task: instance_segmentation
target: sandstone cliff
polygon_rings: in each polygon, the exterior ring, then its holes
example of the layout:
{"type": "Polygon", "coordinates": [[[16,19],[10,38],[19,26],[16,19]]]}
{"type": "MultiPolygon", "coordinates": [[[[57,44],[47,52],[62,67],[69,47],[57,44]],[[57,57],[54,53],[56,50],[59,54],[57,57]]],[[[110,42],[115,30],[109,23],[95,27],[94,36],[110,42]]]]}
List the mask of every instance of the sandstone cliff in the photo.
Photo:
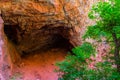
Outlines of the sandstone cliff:
{"type": "MultiPolygon", "coordinates": [[[[11,64],[13,62],[15,62],[17,54],[15,56],[15,54],[11,52],[10,48],[14,49],[12,51],[19,51],[20,54],[29,53],[38,49],[44,49],[42,48],[46,46],[50,47],[55,43],[59,43],[57,39],[62,39],[56,36],[60,36],[66,40],[67,40],[68,44],[72,45],[73,46],[77,46],[81,44],[83,42],[82,41],[81,37],[85,30],[86,26],[90,24],[91,22],[88,18],[88,12],[91,6],[97,0],[0,0],[0,8],[1,16],[4,22],[0,21],[0,28],[2,31],[0,32],[0,36],[1,42],[2,40],[5,45],[3,46],[5,47],[4,49],[2,45],[0,45],[0,49],[2,50],[0,58],[1,60],[2,61],[0,62],[5,61],[6,64],[2,63],[0,63],[2,67],[6,65],[11,69],[9,70],[8,71],[8,72],[12,69],[11,64]],[[14,44],[15,48],[15,49],[8,43],[6,42],[10,41],[14,44]],[[13,56],[13,60],[11,57],[9,56],[13,56]],[[4,34],[5,32],[6,36],[4,34]],[[4,27],[3,25],[4,23],[4,27]],[[6,37],[7,35],[7,39],[6,37]]],[[[8,75],[10,74],[8,73],[4,73],[4,69],[3,72],[0,73],[0,76],[5,74],[8,75]]],[[[9,79],[4,79],[7,80],[9,79]]]]}

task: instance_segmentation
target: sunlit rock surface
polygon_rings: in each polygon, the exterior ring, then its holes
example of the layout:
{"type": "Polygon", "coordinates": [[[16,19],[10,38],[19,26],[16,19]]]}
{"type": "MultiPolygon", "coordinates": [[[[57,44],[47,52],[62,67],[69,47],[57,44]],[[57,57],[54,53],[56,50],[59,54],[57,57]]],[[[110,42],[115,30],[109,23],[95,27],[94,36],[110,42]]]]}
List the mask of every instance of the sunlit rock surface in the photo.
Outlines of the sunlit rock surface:
{"type": "Polygon", "coordinates": [[[18,52],[21,55],[26,53],[30,53],[39,49],[43,50],[51,47],[55,47],[61,44],[64,44],[68,46],[69,47],[70,45],[75,47],[76,46],[81,45],[82,41],[81,37],[85,31],[86,26],[87,26],[92,23],[88,18],[88,12],[90,9],[91,5],[97,1],[98,0],[0,0],[0,11],[1,15],[0,24],[0,70],[0,80],[9,80],[10,71],[12,70],[12,64],[15,64],[15,62],[20,60],[19,54],[15,54],[18,52]],[[61,43],[60,44],[56,44],[59,43],[61,43]],[[2,69],[5,68],[7,69],[2,69]]]}

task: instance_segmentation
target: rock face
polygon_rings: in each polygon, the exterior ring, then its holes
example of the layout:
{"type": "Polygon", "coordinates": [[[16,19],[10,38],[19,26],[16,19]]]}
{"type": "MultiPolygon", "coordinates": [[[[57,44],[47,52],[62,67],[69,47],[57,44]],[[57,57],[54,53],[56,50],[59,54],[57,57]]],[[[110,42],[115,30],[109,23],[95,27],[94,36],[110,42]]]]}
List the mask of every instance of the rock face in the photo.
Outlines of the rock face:
{"type": "MultiPolygon", "coordinates": [[[[0,39],[7,37],[4,41],[2,42],[7,44],[4,46],[7,48],[8,48],[8,52],[4,52],[5,55],[0,56],[0,59],[4,60],[5,59],[4,56],[7,55],[12,63],[19,58],[17,54],[10,52],[10,48],[12,48],[15,53],[16,49],[21,54],[29,53],[39,49],[44,50],[42,49],[47,49],[51,47],[62,46],[62,47],[66,45],[76,46],[80,45],[82,42],[81,37],[84,32],[86,26],[90,24],[90,22],[87,16],[87,15],[92,3],[94,3],[96,0],[51,0],[0,0],[0,6],[1,16],[3,19],[4,23],[1,20],[0,25],[0,29],[4,30],[3,29],[5,30],[0,32],[0,39]],[[8,47],[8,45],[10,45],[5,42],[11,41],[15,47],[15,50],[12,46],[8,47]],[[3,37],[1,34],[4,34],[5,32],[6,36],[4,35],[3,37]],[[11,57],[9,56],[13,56],[13,58],[11,61],[11,57]],[[17,58],[17,59],[14,58],[18,57],[17,58]],[[63,44],[65,45],[60,45],[63,44]],[[10,54],[7,53],[9,52],[10,54]],[[3,25],[4,24],[4,28],[3,25]]],[[[8,64],[11,63],[6,61],[11,69],[11,65],[8,64]]],[[[1,44],[0,47],[2,46],[1,44]]]]}
{"type": "Polygon", "coordinates": [[[68,0],[41,0],[31,1],[27,0],[25,1],[19,0],[15,0],[17,1],[8,1],[4,2],[4,1],[0,3],[2,13],[2,17],[5,23],[4,24],[5,33],[6,33],[8,37],[17,47],[17,49],[21,52],[19,53],[26,52],[30,52],[43,47],[50,43],[48,42],[54,43],[55,40],[52,40],[54,35],[59,35],[68,40],[68,42],[74,46],[77,46],[81,44],[81,34],[83,33],[82,28],[86,26],[85,25],[87,22],[88,21],[84,19],[87,19],[87,11],[89,8],[89,1],[83,0],[84,1],[74,0],[76,1],[68,0]]]}

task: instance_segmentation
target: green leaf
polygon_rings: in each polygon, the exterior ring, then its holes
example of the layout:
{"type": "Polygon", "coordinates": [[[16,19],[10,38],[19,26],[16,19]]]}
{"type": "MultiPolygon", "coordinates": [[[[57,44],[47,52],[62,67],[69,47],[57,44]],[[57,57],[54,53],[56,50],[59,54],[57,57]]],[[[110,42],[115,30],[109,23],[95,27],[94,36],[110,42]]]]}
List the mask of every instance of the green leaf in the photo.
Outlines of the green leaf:
{"type": "Polygon", "coordinates": [[[85,59],[90,57],[92,53],[93,55],[95,52],[95,50],[91,44],[86,42],[87,43],[84,43],[80,46],[73,48],[72,51],[74,54],[82,60],[84,61],[85,59]]]}

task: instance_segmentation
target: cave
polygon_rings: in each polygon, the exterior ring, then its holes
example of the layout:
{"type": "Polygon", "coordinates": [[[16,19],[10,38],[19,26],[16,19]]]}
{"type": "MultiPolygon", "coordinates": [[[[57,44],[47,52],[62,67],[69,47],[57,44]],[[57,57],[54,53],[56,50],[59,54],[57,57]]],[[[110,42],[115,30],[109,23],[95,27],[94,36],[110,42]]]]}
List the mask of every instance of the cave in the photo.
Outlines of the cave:
{"type": "Polygon", "coordinates": [[[69,33],[70,29],[69,27],[67,28],[62,26],[54,27],[50,27],[49,25],[45,26],[44,25],[41,29],[35,30],[31,30],[28,32],[24,30],[21,30],[19,26],[20,25],[4,25],[4,31],[9,41],[15,46],[17,50],[19,50],[18,52],[20,56],[23,56],[28,55],[38,50],[42,52],[47,51],[54,48],[65,49],[66,51],[70,51],[73,47],[71,43],[69,41],[69,33]]]}
{"type": "MultiPolygon", "coordinates": [[[[75,5],[70,1],[69,3],[63,0],[61,5],[61,1],[41,0],[37,2],[34,0],[27,0],[25,1],[21,0],[17,1],[9,0],[5,1],[1,0],[0,3],[0,65],[1,63],[0,67],[0,80],[2,75],[3,80],[14,80],[9,77],[13,74],[14,76],[14,71],[21,72],[25,79],[16,79],[17,80],[57,80],[57,74],[52,74],[52,70],[56,67],[52,65],[54,65],[55,61],[59,60],[63,60],[66,56],[67,54],[73,47],[78,46],[82,44],[82,40],[81,36],[84,31],[83,28],[87,25],[85,24],[84,24],[88,19],[86,15],[89,10],[84,9],[79,9],[76,5],[79,5],[79,2],[75,5]],[[42,72],[41,77],[46,75],[46,78],[40,78],[39,74],[36,72],[42,72]],[[67,5],[64,10],[63,6],[64,2],[67,5]],[[81,15],[81,10],[86,14],[82,14],[81,15]],[[34,71],[31,73],[30,69],[34,71]],[[25,64],[28,62],[30,64],[25,64]],[[49,66],[47,65],[45,64],[49,64],[49,66]],[[35,78],[38,77],[37,79],[35,78]]],[[[84,8],[83,6],[87,4],[84,4],[79,7],[84,8]]],[[[86,7],[88,8],[90,7],[88,6],[86,7]]]]}
{"type": "MultiPolygon", "coordinates": [[[[46,72],[50,70],[50,73],[48,73],[54,75],[57,73],[54,73],[53,69],[55,69],[55,65],[56,61],[60,61],[64,59],[68,52],[69,51],[73,48],[73,46],[69,41],[70,32],[71,28],[62,26],[52,27],[50,26],[52,25],[46,25],[40,28],[41,29],[32,30],[32,29],[27,32],[28,31],[23,30],[18,26],[20,25],[4,25],[4,32],[7,37],[9,44],[9,45],[12,45],[12,47],[11,46],[9,48],[9,50],[10,58],[13,59],[12,62],[12,64],[16,66],[13,71],[13,74],[16,74],[16,71],[18,71],[18,67],[21,73],[22,71],[26,74],[23,75],[27,74],[24,69],[23,65],[26,64],[25,66],[31,69],[27,70],[30,74],[29,70],[32,70],[34,74],[34,71],[37,69],[38,69],[37,72],[41,75],[42,79],[41,77],[42,80],[46,80],[48,76],[44,76],[41,72],[42,69],[44,69],[40,66],[46,66],[47,64],[48,68],[47,69],[45,68],[46,73],[44,74],[49,74],[46,72]],[[36,68],[36,69],[34,69],[34,65],[36,68]],[[13,46],[14,47],[14,49],[12,48],[13,46]],[[16,53],[14,51],[15,49],[16,53]],[[53,67],[52,69],[50,68],[53,67]],[[30,65],[27,65],[28,64],[30,65]]],[[[50,75],[49,78],[51,77],[50,75]]],[[[53,80],[55,79],[50,79],[53,80]]],[[[26,78],[25,80],[27,80],[26,78]]]]}

